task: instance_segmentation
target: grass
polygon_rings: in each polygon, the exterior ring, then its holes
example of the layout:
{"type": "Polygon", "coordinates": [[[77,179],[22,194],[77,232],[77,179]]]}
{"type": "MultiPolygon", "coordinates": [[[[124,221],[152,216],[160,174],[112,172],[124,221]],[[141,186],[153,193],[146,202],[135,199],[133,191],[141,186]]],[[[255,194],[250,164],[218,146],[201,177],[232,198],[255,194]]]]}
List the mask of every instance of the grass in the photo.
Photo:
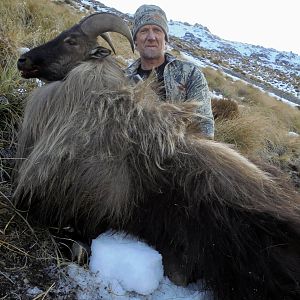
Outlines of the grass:
{"type": "Polygon", "coordinates": [[[234,145],[237,150],[248,157],[254,157],[279,167],[290,175],[298,187],[300,187],[299,174],[300,176],[300,137],[290,137],[289,132],[294,132],[300,134],[300,110],[281,102],[262,91],[239,80],[235,81],[219,72],[210,68],[204,70],[210,89],[218,92],[239,103],[239,115],[235,118],[216,120],[216,127],[215,140],[234,145]]]}
{"type": "Polygon", "coordinates": [[[297,142],[299,139],[290,138],[286,129],[283,123],[278,121],[272,114],[268,116],[262,112],[253,109],[245,112],[242,111],[238,117],[231,119],[222,119],[216,121],[216,140],[231,144],[234,144],[239,151],[246,155],[262,155],[264,153],[270,152],[271,156],[271,150],[275,153],[275,148],[287,148],[286,154],[290,146],[296,149],[298,148],[297,142]],[[274,146],[270,149],[270,145],[274,146]]]}
{"type": "MultiPolygon", "coordinates": [[[[273,131],[277,131],[278,135],[282,135],[286,136],[289,131],[300,133],[300,111],[270,96],[262,91],[239,80],[235,81],[230,78],[225,76],[219,71],[209,68],[204,69],[204,70],[210,89],[222,94],[226,98],[234,100],[238,102],[241,110],[243,112],[240,118],[239,122],[243,122],[244,117],[247,124],[250,116],[255,119],[257,124],[259,124],[260,130],[256,130],[258,140],[265,139],[265,132],[270,131],[270,127],[273,131]]],[[[238,144],[242,144],[248,135],[240,133],[241,134],[238,140],[238,144]]],[[[225,126],[222,122],[219,126],[223,127],[225,126]]],[[[218,138],[223,139],[219,134],[218,138]]],[[[254,123],[253,127],[258,127],[254,123]]],[[[225,128],[222,132],[226,132],[225,128]]]]}

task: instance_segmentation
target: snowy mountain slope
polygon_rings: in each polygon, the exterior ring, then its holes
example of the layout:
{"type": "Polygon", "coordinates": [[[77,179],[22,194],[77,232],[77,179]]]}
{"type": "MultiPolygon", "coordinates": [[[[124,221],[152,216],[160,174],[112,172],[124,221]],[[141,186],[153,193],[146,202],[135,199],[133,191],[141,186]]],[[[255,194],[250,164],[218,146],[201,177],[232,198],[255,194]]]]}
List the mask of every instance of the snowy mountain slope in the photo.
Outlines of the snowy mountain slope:
{"type": "Polygon", "coordinates": [[[191,47],[195,47],[203,50],[210,59],[226,72],[227,68],[243,79],[257,82],[260,86],[264,86],[271,91],[280,96],[287,97],[290,101],[294,101],[300,103],[300,56],[291,52],[282,52],[274,49],[242,43],[224,40],[213,34],[205,27],[199,24],[191,25],[177,21],[169,21],[170,30],[170,34],[188,43],[191,47]]]}

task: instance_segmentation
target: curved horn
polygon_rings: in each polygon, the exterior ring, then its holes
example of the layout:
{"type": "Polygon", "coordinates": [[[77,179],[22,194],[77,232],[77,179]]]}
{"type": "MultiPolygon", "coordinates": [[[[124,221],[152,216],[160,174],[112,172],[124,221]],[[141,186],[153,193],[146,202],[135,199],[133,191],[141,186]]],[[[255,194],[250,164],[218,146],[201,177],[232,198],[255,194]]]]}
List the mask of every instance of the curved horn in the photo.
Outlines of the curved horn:
{"type": "Polygon", "coordinates": [[[93,14],[83,19],[79,24],[83,32],[89,36],[95,37],[102,34],[106,32],[116,32],[121,34],[127,38],[131,46],[133,52],[134,50],[134,44],[131,32],[128,26],[122,19],[123,18],[111,13],[103,12],[99,13],[93,14]]]}
{"type": "Polygon", "coordinates": [[[114,54],[116,54],[114,46],[108,33],[103,33],[99,35],[108,43],[112,50],[113,50],[114,54]]]}

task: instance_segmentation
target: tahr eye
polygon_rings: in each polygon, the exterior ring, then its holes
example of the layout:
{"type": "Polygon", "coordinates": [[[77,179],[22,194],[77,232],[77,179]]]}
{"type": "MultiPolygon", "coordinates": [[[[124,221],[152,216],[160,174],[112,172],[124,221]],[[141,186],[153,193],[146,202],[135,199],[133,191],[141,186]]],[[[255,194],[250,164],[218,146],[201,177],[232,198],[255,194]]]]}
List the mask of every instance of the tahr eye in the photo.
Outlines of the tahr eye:
{"type": "Polygon", "coordinates": [[[67,38],[63,41],[69,45],[77,45],[77,43],[74,39],[70,38],[67,38]]]}

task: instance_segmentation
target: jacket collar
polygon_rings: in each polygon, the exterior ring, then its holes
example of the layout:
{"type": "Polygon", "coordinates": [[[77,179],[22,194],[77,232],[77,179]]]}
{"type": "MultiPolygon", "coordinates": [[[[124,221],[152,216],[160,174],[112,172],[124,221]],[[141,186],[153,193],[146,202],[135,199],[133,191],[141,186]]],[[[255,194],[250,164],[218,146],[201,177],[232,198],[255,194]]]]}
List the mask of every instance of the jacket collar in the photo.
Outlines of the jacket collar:
{"type": "MultiPolygon", "coordinates": [[[[140,58],[135,61],[127,68],[126,72],[130,74],[135,74],[141,63],[141,59],[140,58]]],[[[165,53],[165,58],[167,62],[167,64],[177,59],[176,58],[176,57],[168,53],[165,53]]]]}

